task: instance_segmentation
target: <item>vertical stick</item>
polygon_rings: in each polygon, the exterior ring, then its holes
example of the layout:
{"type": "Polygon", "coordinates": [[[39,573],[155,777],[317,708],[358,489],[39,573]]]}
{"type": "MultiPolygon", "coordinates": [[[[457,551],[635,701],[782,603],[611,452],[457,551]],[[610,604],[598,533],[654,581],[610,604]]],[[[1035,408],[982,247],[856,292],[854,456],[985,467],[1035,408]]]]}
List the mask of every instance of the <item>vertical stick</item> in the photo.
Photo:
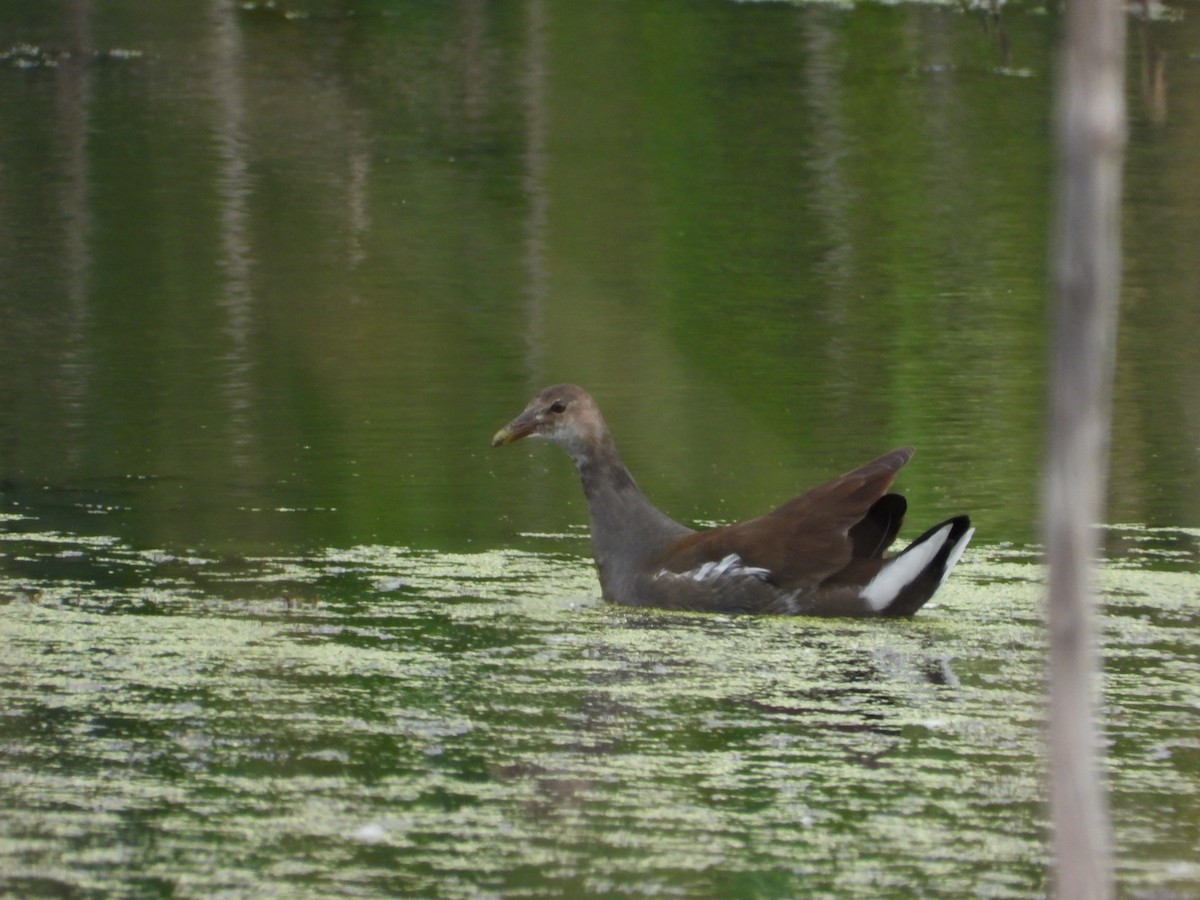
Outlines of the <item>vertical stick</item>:
{"type": "Polygon", "coordinates": [[[1096,663],[1093,626],[1094,560],[1098,551],[1096,524],[1102,516],[1106,480],[1111,386],[1120,273],[1120,216],[1121,162],[1125,137],[1124,82],[1124,15],[1120,0],[1068,0],[1065,41],[1060,65],[1057,128],[1059,152],[1056,264],[1057,309],[1050,377],[1048,450],[1044,502],[1044,527],[1049,568],[1048,613],[1050,644],[1050,771],[1056,894],[1061,898],[1100,900],[1111,897],[1110,832],[1095,725],[1096,663]]]}

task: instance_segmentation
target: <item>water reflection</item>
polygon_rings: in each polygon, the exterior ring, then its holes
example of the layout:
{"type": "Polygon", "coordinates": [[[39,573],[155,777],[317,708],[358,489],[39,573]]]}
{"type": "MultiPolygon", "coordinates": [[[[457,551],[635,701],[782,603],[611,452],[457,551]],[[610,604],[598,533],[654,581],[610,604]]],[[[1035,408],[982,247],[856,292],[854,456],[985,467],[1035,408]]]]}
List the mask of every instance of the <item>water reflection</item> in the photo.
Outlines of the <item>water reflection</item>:
{"type": "Polygon", "coordinates": [[[547,92],[549,74],[547,56],[546,13],[544,0],[530,0],[527,4],[526,70],[522,84],[526,125],[524,190],[527,198],[528,210],[525,221],[525,252],[527,279],[524,333],[528,392],[532,394],[545,373],[545,346],[547,339],[544,326],[544,308],[549,299],[549,275],[546,262],[550,199],[547,177],[547,131],[548,127],[547,92]]]}
{"type": "MultiPolygon", "coordinates": [[[[218,892],[768,895],[937,892],[1027,897],[1042,890],[1038,548],[1031,545],[1040,455],[1048,112],[1057,12],[1012,2],[974,15],[934,4],[486,4],[213,3],[135,15],[75,0],[65,6],[6,4],[0,15],[0,606],[0,705],[8,712],[0,791],[8,815],[1,891],[165,891],[190,882],[218,892]],[[681,519],[744,519],[894,443],[921,447],[902,488],[930,520],[969,509],[982,537],[942,606],[899,628],[645,615],[598,606],[573,474],[551,453],[487,454],[486,439],[532,388],[564,377],[596,389],[648,494],[681,519]]],[[[1121,872],[1131,891],[1195,893],[1196,748],[1186,712],[1195,709],[1200,425],[1195,182],[1196,21],[1157,8],[1131,28],[1134,110],[1127,177],[1126,286],[1115,398],[1111,520],[1171,527],[1109,530],[1105,633],[1121,872]]]]}
{"type": "Polygon", "coordinates": [[[1137,53],[1137,83],[1150,123],[1161,126],[1167,123],[1168,114],[1167,55],[1156,39],[1151,26],[1157,12],[1161,12],[1161,7],[1152,0],[1144,0],[1136,10],[1132,31],[1137,53]]]}
{"type": "Polygon", "coordinates": [[[219,168],[216,185],[220,203],[219,223],[220,247],[218,262],[224,278],[218,302],[225,314],[224,333],[231,344],[223,357],[228,415],[225,423],[231,446],[230,460],[236,468],[247,469],[255,461],[254,423],[257,418],[251,341],[256,321],[254,296],[251,280],[253,256],[248,237],[249,200],[252,188],[248,171],[248,142],[245,130],[245,100],[242,74],[243,54],[239,15],[240,6],[232,0],[213,0],[211,11],[213,34],[212,90],[216,103],[215,138],[219,168]]]}
{"type": "Polygon", "coordinates": [[[62,395],[64,424],[63,435],[69,461],[78,466],[86,452],[85,413],[93,366],[91,340],[91,249],[92,227],[89,146],[93,84],[91,59],[94,49],[91,34],[91,4],[85,0],[73,0],[64,10],[69,28],[71,53],[55,69],[58,134],[64,148],[62,153],[63,183],[60,192],[61,216],[65,231],[62,242],[61,263],[64,278],[65,330],[58,382],[62,395]]]}
{"type": "Polygon", "coordinates": [[[1010,40],[1003,13],[1003,0],[990,0],[980,6],[980,19],[984,32],[993,37],[996,45],[998,56],[998,71],[1012,71],[1012,50],[1010,40]]]}
{"type": "MultiPolygon", "coordinates": [[[[350,141],[352,148],[349,159],[346,193],[348,240],[347,270],[352,277],[367,259],[367,246],[369,241],[371,221],[369,207],[371,164],[370,155],[359,135],[359,129],[355,120],[350,126],[350,141]]],[[[352,296],[351,302],[354,306],[362,301],[358,296],[352,296]]]]}
{"type": "MultiPolygon", "coordinates": [[[[59,484],[121,475],[182,477],[184,500],[138,525],[186,543],[211,532],[246,533],[242,509],[336,508],[347,536],[510,541],[497,510],[525,509],[514,530],[559,530],[573,518],[569,490],[517,491],[532,482],[522,460],[481,462],[472,449],[530,384],[571,377],[601,392],[652,495],[681,516],[746,517],[881,446],[915,442],[923,453],[911,487],[930,513],[974,510],[997,538],[1031,538],[1040,429],[1046,149],[1038,111],[1047,108],[1051,28],[1019,4],[976,20],[929,6],[837,9],[766,5],[614,12],[606,18],[533,0],[512,14],[472,3],[455,10],[347,14],[218,2],[177,28],[148,17],[121,38],[148,51],[137,65],[116,54],[113,24],[81,2],[64,13],[63,26],[100,32],[63,40],[89,49],[27,72],[26,90],[6,93],[10,136],[39,111],[38,76],[56,80],[64,151],[53,174],[7,148],[4,265],[20,289],[5,300],[15,324],[5,367],[6,396],[22,398],[22,440],[7,439],[7,478],[59,484]],[[58,178],[63,235],[39,232],[36,186],[58,178]],[[242,495],[192,530],[172,510],[221,499],[234,472],[242,495]],[[202,34],[203,72],[181,66],[202,34]],[[1031,77],[996,78],[994,62],[1031,77]],[[881,48],[875,58],[854,51],[861,39],[881,48]],[[13,249],[18,239],[39,246],[38,258],[13,249]],[[448,398],[468,398],[467,407],[446,416],[448,398]]],[[[1189,441],[1164,423],[1199,420],[1183,348],[1152,352],[1184,335],[1192,270],[1155,209],[1186,225],[1186,169],[1158,164],[1187,151],[1186,125],[1164,120],[1155,135],[1137,134],[1131,148],[1128,322],[1117,389],[1116,519],[1191,522],[1200,476],[1189,441]]],[[[1156,19],[1143,30],[1152,95],[1188,90],[1152,73],[1185,26],[1156,19]]]]}

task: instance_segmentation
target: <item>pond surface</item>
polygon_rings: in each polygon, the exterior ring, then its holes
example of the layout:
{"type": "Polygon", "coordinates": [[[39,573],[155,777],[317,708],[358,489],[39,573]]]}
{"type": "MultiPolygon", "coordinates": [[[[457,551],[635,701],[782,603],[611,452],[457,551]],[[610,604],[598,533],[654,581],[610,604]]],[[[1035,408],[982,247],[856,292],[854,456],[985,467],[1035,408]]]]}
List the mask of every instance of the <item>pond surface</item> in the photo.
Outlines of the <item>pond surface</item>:
{"type": "MultiPolygon", "coordinates": [[[[73,2],[0,7],[0,808],[0,892],[17,896],[1041,896],[1048,886],[1042,745],[1044,648],[1037,525],[1052,168],[1050,116],[1058,8],[1019,2],[994,12],[941,4],[633,3],[149,2],[73,2]],[[898,483],[911,505],[902,540],[955,513],[971,512],[977,539],[937,600],[909,622],[730,619],[603,606],[588,555],[583,501],[567,460],[544,445],[489,450],[488,439],[544,383],[585,384],[600,400],[629,465],[653,501],[682,521],[723,522],[750,516],[896,445],[920,448],[898,483]]],[[[1130,18],[1125,267],[1102,590],[1104,720],[1121,897],[1200,895],[1200,303],[1200,8],[1179,1],[1130,18]]]]}
{"type": "MultiPolygon", "coordinates": [[[[294,556],[224,559],[135,550],[115,540],[19,532],[24,523],[12,520],[4,551],[21,585],[0,608],[5,716],[1,785],[8,812],[1,848],[6,886],[14,895],[211,894],[480,896],[1037,896],[1045,887],[1041,684],[1044,666],[1040,571],[1023,552],[992,547],[971,553],[942,597],[911,621],[880,622],[726,617],[628,610],[599,604],[589,564],[541,536],[530,549],[451,554],[366,545],[294,556]]],[[[1170,550],[1198,534],[1123,529],[1120,535],[1142,550],[1105,570],[1105,697],[1122,880],[1129,896],[1190,896],[1199,883],[1197,801],[1200,741],[1193,726],[1200,700],[1196,558],[1170,550]]]]}

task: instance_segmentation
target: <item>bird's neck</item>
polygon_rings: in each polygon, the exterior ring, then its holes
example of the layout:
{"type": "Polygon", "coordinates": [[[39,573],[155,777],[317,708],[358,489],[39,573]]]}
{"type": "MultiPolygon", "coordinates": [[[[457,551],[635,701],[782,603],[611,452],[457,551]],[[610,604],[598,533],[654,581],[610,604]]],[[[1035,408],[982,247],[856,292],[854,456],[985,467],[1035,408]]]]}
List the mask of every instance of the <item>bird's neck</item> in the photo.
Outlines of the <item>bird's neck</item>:
{"type": "Polygon", "coordinates": [[[648,503],[621,458],[609,433],[604,432],[600,437],[581,446],[567,447],[580,479],[585,495],[591,504],[595,499],[604,498],[603,502],[608,503],[614,498],[633,495],[648,503]]]}
{"type": "Polygon", "coordinates": [[[584,446],[567,448],[576,467],[589,507],[593,548],[605,595],[611,598],[633,590],[632,580],[642,567],[662,554],[666,546],[692,531],[655,508],[642,492],[621,459],[609,434],[605,434],[584,446]]]}

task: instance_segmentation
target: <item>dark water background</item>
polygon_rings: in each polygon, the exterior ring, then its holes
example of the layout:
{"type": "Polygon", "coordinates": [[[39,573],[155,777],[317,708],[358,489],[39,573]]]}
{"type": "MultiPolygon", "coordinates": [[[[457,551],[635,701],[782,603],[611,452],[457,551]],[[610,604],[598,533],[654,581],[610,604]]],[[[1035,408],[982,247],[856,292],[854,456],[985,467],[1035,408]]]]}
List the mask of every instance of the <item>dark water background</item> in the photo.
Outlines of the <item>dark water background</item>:
{"type": "MultiPolygon", "coordinates": [[[[213,2],[74,2],[0,5],[0,716],[0,890],[17,895],[304,895],[1039,896],[1045,889],[1040,580],[1036,548],[1053,155],[1050,127],[1058,7],[1024,2],[993,10],[948,4],[213,2]],[[824,623],[632,613],[600,606],[587,555],[584,505],[567,462],[546,446],[490,451],[487,440],[540,385],[579,381],[599,397],[629,464],[652,499],[683,521],[727,521],[751,515],[897,444],[920,448],[899,484],[910,500],[910,538],[935,520],[969,510],[977,541],[937,603],[910,623],[824,623]]],[[[1180,2],[1131,12],[1125,256],[1104,581],[1105,714],[1122,896],[1191,897],[1200,889],[1200,253],[1200,7],[1180,2]]]]}

